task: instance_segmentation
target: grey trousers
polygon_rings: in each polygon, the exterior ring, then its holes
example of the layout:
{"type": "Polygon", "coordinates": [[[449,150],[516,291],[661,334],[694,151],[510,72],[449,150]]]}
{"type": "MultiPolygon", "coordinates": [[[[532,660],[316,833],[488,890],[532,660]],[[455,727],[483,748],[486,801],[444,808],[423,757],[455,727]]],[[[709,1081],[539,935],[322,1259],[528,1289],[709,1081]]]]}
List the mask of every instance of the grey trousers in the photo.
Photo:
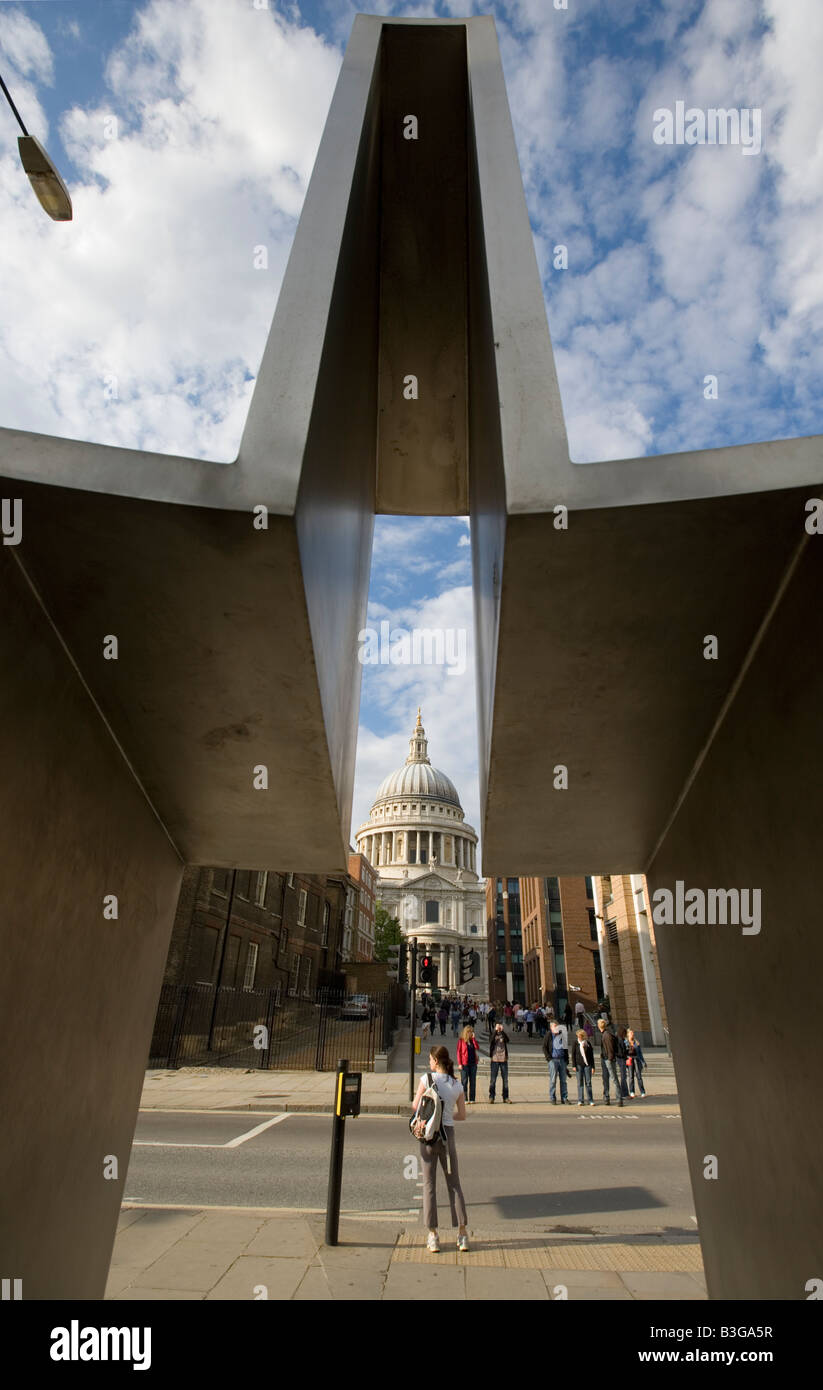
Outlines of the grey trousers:
{"type": "Polygon", "coordinates": [[[442,1165],[446,1180],[453,1226],[467,1225],[466,1207],[459,1178],[457,1155],[453,1126],[446,1126],[445,1130],[448,1140],[448,1150],[451,1172],[447,1170],[445,1146],[441,1143],[434,1145],[420,1144],[423,1175],[423,1220],[428,1229],[432,1230],[438,1227],[436,1192],[437,1163],[442,1165]]]}

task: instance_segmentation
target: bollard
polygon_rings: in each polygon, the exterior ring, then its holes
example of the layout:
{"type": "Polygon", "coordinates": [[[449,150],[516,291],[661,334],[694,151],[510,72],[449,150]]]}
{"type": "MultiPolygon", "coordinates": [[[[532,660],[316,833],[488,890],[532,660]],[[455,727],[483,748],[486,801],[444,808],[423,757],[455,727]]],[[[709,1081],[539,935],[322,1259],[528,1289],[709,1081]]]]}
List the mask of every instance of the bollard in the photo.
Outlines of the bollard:
{"type": "Polygon", "coordinates": [[[345,1118],[342,1113],[342,1105],[344,1078],[348,1068],[348,1059],[338,1060],[330,1160],[325,1237],[326,1246],[337,1246],[338,1240],[345,1127],[345,1118]]]}

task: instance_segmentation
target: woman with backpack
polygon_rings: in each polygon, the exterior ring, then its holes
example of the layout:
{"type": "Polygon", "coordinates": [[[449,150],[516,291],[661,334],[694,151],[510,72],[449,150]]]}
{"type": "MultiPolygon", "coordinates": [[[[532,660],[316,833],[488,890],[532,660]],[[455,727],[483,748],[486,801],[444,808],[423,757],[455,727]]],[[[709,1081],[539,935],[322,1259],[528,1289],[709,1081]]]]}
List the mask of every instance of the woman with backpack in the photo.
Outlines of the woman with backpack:
{"type": "Polygon", "coordinates": [[[465,1097],[468,1103],[474,1104],[476,1096],[476,1079],[479,1055],[479,1047],[472,1027],[469,1025],[464,1028],[457,1046],[457,1061],[461,1071],[461,1082],[465,1097]]]}
{"type": "Polygon", "coordinates": [[[421,1077],[414,1103],[415,1114],[425,1094],[430,1088],[436,1091],[442,1105],[440,1133],[445,1137],[429,1141],[421,1140],[420,1146],[423,1175],[423,1218],[429,1230],[427,1248],[430,1253],[440,1253],[437,1225],[436,1180],[438,1162],[443,1166],[449,1198],[452,1224],[458,1226],[457,1248],[459,1252],[468,1252],[467,1217],[464,1197],[460,1183],[454,1133],[454,1122],[466,1119],[466,1102],[463,1088],[454,1076],[454,1068],[447,1048],[441,1045],[431,1049],[429,1058],[430,1072],[421,1077]]]}

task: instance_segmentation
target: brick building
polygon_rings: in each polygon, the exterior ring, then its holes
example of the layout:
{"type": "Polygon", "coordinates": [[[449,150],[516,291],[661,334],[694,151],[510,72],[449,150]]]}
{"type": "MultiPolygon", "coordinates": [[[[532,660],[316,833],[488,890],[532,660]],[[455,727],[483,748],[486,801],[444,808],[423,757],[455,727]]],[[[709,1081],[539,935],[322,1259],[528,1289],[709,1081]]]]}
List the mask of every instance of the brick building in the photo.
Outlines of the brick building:
{"type": "Polygon", "coordinates": [[[665,1044],[666,1017],[645,880],[642,875],[491,878],[487,883],[487,942],[491,998],[549,1004],[559,1018],[579,1001],[591,1013],[599,1000],[608,994],[614,1020],[634,1027],[643,1043],[665,1044]]]}
{"type": "Polygon", "coordinates": [[[661,984],[652,916],[648,909],[648,891],[644,875],[603,875],[595,878],[593,884],[599,933],[599,944],[606,992],[610,998],[612,1018],[629,1023],[640,1033],[642,1041],[663,1045],[666,1040],[667,1017],[661,984]]]}
{"type": "Polygon", "coordinates": [[[520,878],[520,889],[526,997],[529,1003],[551,1004],[557,1017],[562,1017],[568,1003],[573,1011],[576,1002],[582,1002],[586,1011],[592,1011],[603,994],[592,880],[587,876],[541,877],[520,878]]]}
{"type": "Polygon", "coordinates": [[[216,983],[238,989],[277,989],[282,996],[312,997],[318,987],[342,988],[343,935],[348,883],[346,876],[310,876],[269,871],[185,868],[164,975],[164,984],[216,983]]]}
{"type": "Polygon", "coordinates": [[[375,939],[375,914],[378,877],[377,871],[363,854],[352,851],[348,857],[348,872],[352,893],[348,923],[348,935],[345,945],[345,960],[355,962],[369,962],[374,959],[375,939]]]}

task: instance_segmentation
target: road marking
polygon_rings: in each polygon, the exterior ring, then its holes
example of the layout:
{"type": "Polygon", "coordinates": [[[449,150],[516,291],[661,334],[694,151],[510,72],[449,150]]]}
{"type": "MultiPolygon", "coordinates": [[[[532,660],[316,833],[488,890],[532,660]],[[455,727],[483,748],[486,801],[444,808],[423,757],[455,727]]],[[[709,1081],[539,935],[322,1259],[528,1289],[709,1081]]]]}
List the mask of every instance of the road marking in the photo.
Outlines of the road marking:
{"type": "Polygon", "coordinates": [[[291,1117],[296,1112],[284,1112],[264,1122],[247,1132],[230,1141],[221,1147],[229,1149],[234,1148],[244,1143],[268,1129],[272,1126],[281,1122],[291,1117]]]}
{"type": "Polygon", "coordinates": [[[272,1126],[289,1118],[296,1112],[283,1112],[263,1122],[252,1129],[225,1143],[220,1144],[160,1141],[133,1141],[133,1147],[164,1147],[210,1149],[232,1149],[244,1143],[272,1126]]]}
{"type": "Polygon", "coordinates": [[[156,1141],[135,1141],[133,1143],[133,1147],[165,1147],[184,1148],[221,1149],[227,1146],[223,1144],[209,1144],[178,1142],[156,1141]]]}

